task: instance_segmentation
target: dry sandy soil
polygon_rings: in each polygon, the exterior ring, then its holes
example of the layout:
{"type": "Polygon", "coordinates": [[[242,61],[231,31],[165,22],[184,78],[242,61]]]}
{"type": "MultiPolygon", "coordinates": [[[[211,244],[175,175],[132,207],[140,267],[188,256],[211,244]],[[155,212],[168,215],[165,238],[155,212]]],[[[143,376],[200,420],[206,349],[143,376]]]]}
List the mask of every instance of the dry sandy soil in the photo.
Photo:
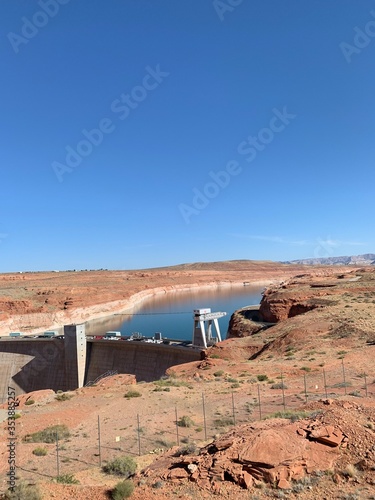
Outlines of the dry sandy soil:
{"type": "MultiPolygon", "coordinates": [[[[137,384],[133,376],[119,375],[102,380],[94,387],[82,388],[62,396],[47,390],[20,396],[17,423],[19,477],[31,483],[37,483],[45,498],[104,500],[119,478],[104,474],[99,467],[98,420],[100,416],[101,463],[125,454],[134,457],[138,465],[135,477],[131,479],[135,486],[132,498],[139,500],[234,498],[241,499],[291,498],[312,499],[375,499],[375,269],[314,268],[312,276],[309,269],[284,270],[284,276],[278,267],[277,277],[285,282],[270,287],[265,294],[260,309],[262,320],[276,322],[274,327],[258,331],[242,310],[236,314],[231,338],[207,350],[204,360],[170,368],[167,380],[137,384]],[[53,479],[57,474],[56,445],[24,441],[26,436],[55,424],[65,424],[72,435],[59,441],[59,474],[72,474],[81,483],[77,486],[57,484],[53,479]],[[47,456],[34,456],[33,451],[38,447],[46,448],[47,456]],[[175,426],[182,417],[186,427],[175,426]],[[288,280],[295,273],[301,275],[288,280]]],[[[180,270],[197,283],[197,273],[219,279],[219,271],[194,270],[180,270]]],[[[255,272],[249,269],[248,274],[230,270],[232,281],[250,281],[255,272]]],[[[7,452],[3,446],[0,473],[4,492],[7,452]]],[[[154,270],[159,277],[178,271],[154,270]]],[[[2,440],[6,440],[6,430],[3,425],[2,440]]]]}

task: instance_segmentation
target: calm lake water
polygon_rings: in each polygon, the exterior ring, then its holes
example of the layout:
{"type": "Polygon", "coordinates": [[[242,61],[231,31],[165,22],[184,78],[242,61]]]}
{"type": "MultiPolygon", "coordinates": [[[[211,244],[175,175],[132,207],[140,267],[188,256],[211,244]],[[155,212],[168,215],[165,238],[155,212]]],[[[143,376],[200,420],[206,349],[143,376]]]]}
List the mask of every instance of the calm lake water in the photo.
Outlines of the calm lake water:
{"type": "Polygon", "coordinates": [[[161,332],[163,336],[174,339],[191,340],[193,325],[193,310],[201,308],[211,308],[212,312],[222,311],[227,312],[227,316],[219,319],[220,330],[222,338],[225,339],[231,315],[235,310],[245,306],[259,304],[265,286],[250,286],[236,285],[232,286],[220,286],[213,288],[203,288],[195,290],[172,292],[161,295],[157,295],[143,302],[129,314],[123,315],[116,315],[103,319],[86,322],[86,335],[102,335],[107,331],[112,330],[121,331],[122,335],[129,335],[133,332],[139,332],[145,336],[152,337],[155,332],[161,332]]]}

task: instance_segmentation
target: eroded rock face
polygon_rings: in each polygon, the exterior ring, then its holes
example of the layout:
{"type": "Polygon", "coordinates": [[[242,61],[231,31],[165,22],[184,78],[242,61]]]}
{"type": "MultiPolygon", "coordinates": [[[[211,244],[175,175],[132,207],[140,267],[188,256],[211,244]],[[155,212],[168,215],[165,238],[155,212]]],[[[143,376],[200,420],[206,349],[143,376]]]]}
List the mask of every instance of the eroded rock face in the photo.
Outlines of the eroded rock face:
{"type": "Polygon", "coordinates": [[[257,309],[252,307],[253,308],[245,308],[235,311],[232,315],[230,319],[228,329],[227,338],[240,338],[250,336],[257,333],[263,329],[263,324],[258,322],[263,319],[259,313],[259,307],[257,311],[257,309]]]}
{"type": "Polygon", "coordinates": [[[367,270],[358,270],[348,275],[336,274],[334,275],[330,274],[318,276],[313,274],[309,275],[306,274],[297,276],[276,286],[269,287],[264,293],[260,306],[260,314],[266,322],[272,322],[274,323],[306,313],[315,309],[320,309],[337,304],[341,300],[344,294],[361,297],[362,293],[369,292],[369,288],[373,287],[372,278],[374,274],[373,269],[367,270]]]}
{"type": "Polygon", "coordinates": [[[241,425],[237,427],[200,450],[199,454],[181,456],[181,449],[177,447],[172,448],[143,471],[141,475],[152,480],[160,479],[174,483],[192,481],[203,489],[220,494],[220,486],[225,482],[231,482],[244,489],[251,489],[261,482],[283,489],[291,488],[293,483],[310,474],[320,474],[324,471],[343,468],[349,463],[355,463],[362,472],[367,482],[372,481],[375,455],[375,433],[363,426],[363,419],[375,420],[374,410],[371,405],[364,407],[348,401],[336,401],[327,399],[311,403],[304,408],[311,411],[311,417],[293,422],[281,418],[241,425]],[[362,423],[357,416],[362,415],[362,423]]]}
{"type": "Polygon", "coordinates": [[[326,425],[320,421],[309,421],[305,420],[293,423],[279,419],[277,421],[261,422],[239,426],[234,430],[202,449],[198,456],[178,456],[178,447],[171,449],[168,456],[163,456],[142,473],[147,477],[156,473],[161,479],[175,481],[189,480],[197,483],[201,488],[214,490],[222,481],[231,481],[243,488],[249,489],[260,481],[277,485],[281,488],[290,488],[292,481],[299,480],[309,473],[331,469],[342,453],[340,447],[343,442],[347,443],[348,439],[336,425],[326,425]]]}
{"type": "Polygon", "coordinates": [[[55,392],[49,388],[44,390],[36,391],[26,394],[20,394],[17,398],[17,406],[21,409],[31,404],[36,404],[42,402],[48,401],[49,400],[53,400],[55,396],[55,392]]]}

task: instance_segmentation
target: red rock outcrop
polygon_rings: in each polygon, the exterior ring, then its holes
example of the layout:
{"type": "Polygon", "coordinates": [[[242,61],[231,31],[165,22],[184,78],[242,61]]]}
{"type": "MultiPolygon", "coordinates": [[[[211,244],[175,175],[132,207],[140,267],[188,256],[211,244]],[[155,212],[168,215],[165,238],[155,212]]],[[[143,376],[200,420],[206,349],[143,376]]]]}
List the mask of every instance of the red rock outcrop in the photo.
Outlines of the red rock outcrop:
{"type": "Polygon", "coordinates": [[[358,464],[370,485],[373,472],[373,463],[375,456],[375,433],[366,429],[358,419],[358,414],[373,421],[374,411],[371,405],[366,407],[346,401],[336,401],[327,399],[311,403],[304,408],[311,411],[312,417],[294,422],[284,419],[275,419],[241,425],[201,449],[199,454],[186,455],[184,448],[174,447],[144,470],[141,475],[153,479],[157,478],[174,482],[192,481],[201,488],[220,494],[220,485],[228,481],[249,490],[259,482],[275,485],[282,489],[290,489],[294,481],[301,480],[305,475],[316,474],[352,463],[358,464]]]}
{"type": "MultiPolygon", "coordinates": [[[[361,292],[363,287],[355,283],[358,278],[354,269],[350,275],[342,274],[333,274],[331,268],[331,274],[319,275],[313,273],[296,276],[278,285],[267,288],[264,293],[260,306],[259,312],[264,321],[274,323],[306,313],[315,309],[320,309],[335,304],[336,299],[340,297],[345,291],[346,286],[351,294],[361,292]]],[[[370,273],[374,271],[370,268],[370,273]]],[[[366,273],[366,269],[361,271],[366,273]]]]}

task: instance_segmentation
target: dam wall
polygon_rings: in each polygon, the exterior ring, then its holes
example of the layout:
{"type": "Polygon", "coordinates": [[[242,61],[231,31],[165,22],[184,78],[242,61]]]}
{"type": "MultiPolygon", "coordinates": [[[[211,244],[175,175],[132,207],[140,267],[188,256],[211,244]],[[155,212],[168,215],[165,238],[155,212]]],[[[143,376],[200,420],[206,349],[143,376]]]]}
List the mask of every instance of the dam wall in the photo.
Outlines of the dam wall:
{"type": "Polygon", "coordinates": [[[109,370],[115,370],[121,373],[134,374],[137,380],[147,382],[158,379],[165,374],[166,370],[172,366],[190,362],[200,360],[202,351],[194,349],[172,345],[168,345],[138,342],[116,341],[88,341],[88,357],[86,377],[86,381],[93,381],[100,375],[109,370]]]}
{"type": "Polygon", "coordinates": [[[8,341],[1,340],[0,345],[0,397],[4,398],[7,393],[8,386],[15,387],[17,395],[42,389],[67,390],[65,367],[65,360],[64,343],[62,340],[40,339],[31,340],[13,339],[8,341]]]}
{"type": "Polygon", "coordinates": [[[81,333],[78,327],[76,340],[70,336],[64,340],[60,339],[13,339],[0,341],[0,404],[6,400],[8,386],[15,387],[17,395],[38,390],[47,389],[67,391],[75,389],[111,370],[126,374],[134,374],[138,381],[150,381],[158,379],[163,375],[169,367],[176,365],[199,360],[201,351],[173,345],[154,344],[141,342],[113,341],[103,340],[84,340],[83,346],[81,333]]]}

